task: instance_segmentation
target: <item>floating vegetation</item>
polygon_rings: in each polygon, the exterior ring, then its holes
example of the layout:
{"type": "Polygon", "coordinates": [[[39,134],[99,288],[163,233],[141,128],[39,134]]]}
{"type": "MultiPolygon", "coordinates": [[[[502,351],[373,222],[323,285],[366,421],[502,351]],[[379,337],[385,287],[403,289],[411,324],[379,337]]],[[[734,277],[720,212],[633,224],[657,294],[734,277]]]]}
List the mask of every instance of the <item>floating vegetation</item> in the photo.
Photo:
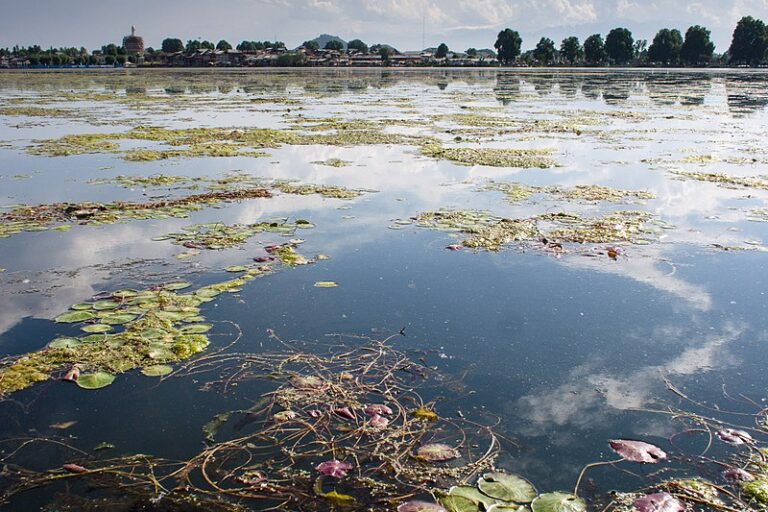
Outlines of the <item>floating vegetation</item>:
{"type": "Polygon", "coordinates": [[[619,203],[634,200],[644,200],[656,198],[654,194],[642,191],[631,191],[596,185],[578,185],[569,188],[556,186],[541,187],[511,182],[496,182],[492,181],[483,185],[479,190],[484,191],[497,191],[502,192],[507,200],[514,203],[527,200],[536,194],[545,194],[554,196],[560,199],[567,200],[589,202],[610,202],[619,203]]]}
{"type": "Polygon", "coordinates": [[[114,178],[89,180],[89,183],[95,185],[102,185],[106,184],[115,185],[126,188],[170,187],[181,186],[185,186],[202,180],[202,178],[191,178],[183,176],[179,176],[160,174],[155,174],[148,176],[129,176],[119,175],[114,178]]]}
{"type": "Polygon", "coordinates": [[[639,211],[623,211],[613,212],[597,218],[583,218],[577,215],[560,213],[547,214],[521,219],[512,219],[500,217],[481,211],[439,210],[422,213],[412,221],[418,226],[442,231],[457,232],[468,235],[461,243],[464,247],[496,251],[513,242],[540,242],[545,249],[562,249],[561,243],[614,243],[625,242],[641,244],[651,243],[657,236],[658,226],[648,224],[653,217],[650,213],[639,211]]]}
{"type": "Polygon", "coordinates": [[[250,238],[258,234],[266,232],[290,235],[294,233],[297,228],[304,229],[315,227],[303,218],[293,223],[280,219],[273,221],[268,221],[246,225],[228,225],[221,223],[194,224],[184,227],[182,231],[156,237],[152,239],[158,241],[171,240],[174,244],[183,246],[190,249],[197,249],[218,250],[241,246],[250,238]]]}
{"type": "Polygon", "coordinates": [[[546,149],[508,149],[486,148],[471,148],[459,147],[447,148],[437,144],[424,144],[421,150],[424,155],[434,158],[447,160],[466,165],[481,165],[497,167],[538,168],[548,168],[557,166],[556,161],[548,157],[553,151],[546,149]]]}
{"type": "Polygon", "coordinates": [[[125,151],[122,156],[129,161],[149,161],[184,156],[266,156],[263,152],[253,150],[280,147],[284,145],[312,145],[345,146],[383,144],[418,144],[429,142],[426,138],[368,130],[339,130],[334,133],[307,134],[298,131],[261,128],[205,128],[173,129],[139,126],[126,132],[97,134],[69,135],[57,139],[37,140],[28,150],[31,155],[64,156],[94,153],[118,153],[120,148],[118,142],[126,140],[161,143],[175,148],[170,150],[141,148],[125,151]]]}
{"type": "Polygon", "coordinates": [[[188,217],[190,212],[227,202],[257,198],[268,198],[272,195],[267,189],[259,188],[243,188],[225,191],[216,191],[142,203],[126,202],[102,203],[57,203],[34,206],[19,206],[5,212],[0,212],[0,238],[26,231],[44,231],[52,226],[65,224],[94,225],[111,224],[127,220],[162,219],[172,217],[183,218],[188,217]]]}
{"type": "Polygon", "coordinates": [[[13,453],[2,460],[11,471],[25,478],[11,479],[3,497],[5,501],[24,491],[66,479],[74,492],[98,483],[104,499],[127,485],[146,499],[175,499],[173,495],[212,497],[233,505],[255,502],[283,510],[316,511],[347,507],[375,511],[390,511],[413,495],[425,496],[484,475],[483,489],[502,498],[530,498],[517,489],[518,481],[494,470],[493,464],[500,449],[499,440],[481,416],[472,420],[436,417],[434,421],[424,421],[410,413],[414,407],[436,408],[434,402],[425,402],[416,390],[445,384],[433,371],[387,345],[391,338],[382,341],[333,337],[329,343],[286,342],[271,334],[271,345],[279,347],[255,353],[216,353],[193,360],[179,373],[211,378],[203,389],[227,394],[242,384],[256,381],[267,387],[250,409],[218,413],[201,431],[209,446],[189,460],[180,462],[135,455],[104,459],[94,455],[85,457],[73,447],[59,468],[39,473],[12,465],[13,453]],[[437,454],[427,460],[424,453],[437,454]]]}
{"type": "Polygon", "coordinates": [[[56,108],[48,108],[29,106],[16,106],[12,107],[4,107],[0,108],[0,115],[9,116],[43,117],[70,117],[74,115],[76,111],[56,108]]]}
{"type": "Polygon", "coordinates": [[[286,194],[303,195],[310,195],[317,194],[327,198],[346,199],[353,199],[360,196],[364,191],[349,189],[339,186],[304,184],[297,184],[292,182],[278,181],[271,186],[276,189],[286,194]]]}
{"type": "Polygon", "coordinates": [[[338,168],[345,167],[352,165],[352,162],[344,160],[337,158],[330,158],[330,159],[319,161],[312,161],[311,163],[313,164],[334,167],[338,168]]]}
{"type": "Polygon", "coordinates": [[[58,374],[86,389],[97,389],[113,383],[114,375],[138,368],[144,369],[144,374],[159,375],[166,371],[162,365],[190,358],[205,349],[209,343],[207,332],[212,328],[201,315],[200,306],[222,293],[238,291],[245,283],[273,271],[270,265],[247,266],[238,278],[209,285],[187,293],[179,292],[191,286],[189,282],[173,282],[143,291],[125,290],[99,294],[98,300],[73,305],[69,311],[56,317],[55,322],[91,326],[104,326],[104,330],[86,330],[86,335],[55,338],[45,349],[20,356],[8,357],[0,361],[0,396],[24,389],[38,382],[50,379],[58,374]],[[120,330],[114,333],[108,333],[115,328],[120,330]]]}
{"type": "Polygon", "coordinates": [[[700,181],[715,183],[725,188],[750,188],[768,190],[768,179],[761,177],[743,177],[733,176],[722,173],[701,172],[674,170],[669,172],[681,179],[690,179],[700,181]]]}

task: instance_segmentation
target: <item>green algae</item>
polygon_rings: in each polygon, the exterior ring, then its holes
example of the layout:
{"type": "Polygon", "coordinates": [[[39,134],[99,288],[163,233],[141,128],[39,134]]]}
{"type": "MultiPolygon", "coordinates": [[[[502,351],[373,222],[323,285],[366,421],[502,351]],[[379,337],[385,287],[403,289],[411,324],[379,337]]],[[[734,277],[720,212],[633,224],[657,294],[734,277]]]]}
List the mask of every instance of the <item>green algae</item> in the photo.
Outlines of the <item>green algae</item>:
{"type": "Polygon", "coordinates": [[[119,186],[125,188],[136,188],[165,187],[189,185],[195,182],[201,181],[201,178],[191,178],[183,176],[179,176],[160,174],[154,174],[149,176],[131,176],[119,175],[114,178],[106,179],[95,179],[88,182],[89,184],[98,185],[103,185],[107,184],[119,186]]]}
{"type": "Polygon", "coordinates": [[[482,191],[498,191],[503,193],[507,201],[514,203],[525,201],[537,194],[548,195],[567,201],[579,201],[591,203],[598,202],[606,202],[619,203],[634,200],[644,200],[656,198],[654,194],[642,191],[633,191],[595,185],[578,185],[570,187],[549,186],[545,187],[528,185],[514,182],[498,182],[490,181],[478,189],[482,191]]]}
{"type": "Polygon", "coordinates": [[[508,149],[486,148],[473,148],[457,147],[447,148],[437,144],[424,144],[421,149],[423,155],[442,160],[446,160],[465,165],[480,165],[498,167],[536,168],[549,168],[558,166],[556,161],[547,157],[553,152],[548,149],[508,149]]]}
{"type": "Polygon", "coordinates": [[[465,247],[493,251],[498,251],[504,246],[514,242],[543,242],[545,246],[554,243],[592,243],[596,244],[624,242],[642,244],[646,244],[656,239],[658,227],[649,223],[653,218],[652,214],[641,211],[618,211],[594,218],[583,218],[579,215],[562,213],[552,213],[518,219],[503,218],[484,211],[439,210],[420,213],[413,222],[418,226],[436,230],[457,232],[468,236],[460,243],[465,247]]]}
{"type": "Polygon", "coordinates": [[[76,112],[72,110],[53,108],[45,108],[33,106],[17,106],[13,107],[6,107],[0,108],[0,115],[11,116],[40,117],[71,117],[76,112]]]}
{"type": "MultiPolygon", "coordinates": [[[[149,372],[154,374],[157,366],[188,359],[204,350],[211,343],[207,334],[210,324],[201,324],[201,305],[222,293],[236,291],[249,281],[272,272],[272,267],[267,265],[249,266],[237,278],[209,285],[187,293],[182,293],[178,290],[187,288],[188,283],[174,283],[146,290],[127,293],[113,292],[111,296],[120,301],[117,309],[97,310],[97,301],[75,305],[72,313],[89,313],[88,318],[78,321],[93,325],[120,326],[121,331],[111,334],[92,334],[54,339],[46,348],[20,356],[7,357],[0,361],[0,397],[27,388],[36,383],[50,379],[59,372],[72,368],[91,374],[101,372],[115,375],[139,368],[150,368],[149,372]],[[90,305],[90,310],[83,310],[85,304],[90,305]]],[[[294,259],[300,257],[294,253],[294,259]]]]}
{"type": "Polygon", "coordinates": [[[268,221],[245,225],[240,224],[228,225],[221,223],[194,224],[183,228],[181,232],[171,233],[155,238],[156,241],[169,240],[174,244],[193,249],[199,249],[218,250],[242,246],[250,238],[258,234],[266,232],[277,233],[287,235],[293,234],[297,228],[304,229],[314,227],[306,221],[292,223],[282,221],[268,221]]]}
{"type": "Polygon", "coordinates": [[[277,181],[272,186],[276,189],[285,194],[302,195],[312,195],[317,194],[326,198],[345,199],[353,199],[359,197],[364,191],[349,189],[338,186],[307,184],[297,184],[292,182],[282,181],[277,181]]]}
{"type": "Polygon", "coordinates": [[[768,506],[768,475],[749,482],[744,482],[741,486],[741,491],[748,501],[763,506],[768,506]]]}
{"type": "Polygon", "coordinates": [[[57,203],[34,206],[20,206],[4,212],[0,212],[0,238],[23,232],[43,231],[57,225],[75,224],[82,225],[101,225],[130,220],[162,219],[171,217],[184,218],[194,211],[228,202],[258,198],[268,198],[272,196],[268,190],[258,187],[209,192],[141,203],[125,202],[103,203],[57,203]]]}
{"type": "Polygon", "coordinates": [[[330,159],[319,161],[313,161],[310,163],[314,164],[338,168],[350,166],[352,162],[344,160],[337,158],[330,158],[330,159]]]}
{"type": "Polygon", "coordinates": [[[715,183],[725,188],[748,188],[768,190],[768,179],[761,177],[741,177],[728,175],[723,173],[705,172],[700,172],[676,170],[669,172],[679,178],[677,179],[689,179],[699,181],[715,183]]]}

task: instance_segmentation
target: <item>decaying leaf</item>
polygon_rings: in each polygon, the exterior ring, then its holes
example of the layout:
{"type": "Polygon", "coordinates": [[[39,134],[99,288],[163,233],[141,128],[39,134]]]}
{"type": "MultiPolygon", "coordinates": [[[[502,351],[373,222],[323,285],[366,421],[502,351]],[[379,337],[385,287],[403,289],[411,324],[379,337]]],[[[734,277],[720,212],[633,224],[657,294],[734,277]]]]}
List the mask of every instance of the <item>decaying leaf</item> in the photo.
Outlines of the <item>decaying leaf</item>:
{"type": "Polygon", "coordinates": [[[433,462],[445,461],[454,459],[458,457],[457,451],[452,447],[448,445],[440,443],[430,443],[419,448],[416,453],[416,456],[424,461],[433,462]]]}
{"type": "Polygon", "coordinates": [[[633,505],[638,512],[683,512],[685,508],[681,501],[668,493],[663,492],[661,493],[656,493],[640,497],[634,501],[633,505]]]}
{"type": "Polygon", "coordinates": [[[656,446],[645,442],[632,440],[610,440],[609,444],[612,449],[623,458],[629,461],[643,463],[656,463],[663,459],[667,456],[665,452],[656,446]]]}
{"type": "Polygon", "coordinates": [[[329,476],[337,478],[341,478],[347,475],[347,472],[353,468],[352,464],[338,461],[334,459],[320,463],[316,468],[318,472],[326,476],[329,476]]]}
{"type": "Polygon", "coordinates": [[[400,504],[397,509],[397,512],[447,512],[445,508],[435,503],[428,502],[415,500],[414,501],[410,501],[400,504]]]}

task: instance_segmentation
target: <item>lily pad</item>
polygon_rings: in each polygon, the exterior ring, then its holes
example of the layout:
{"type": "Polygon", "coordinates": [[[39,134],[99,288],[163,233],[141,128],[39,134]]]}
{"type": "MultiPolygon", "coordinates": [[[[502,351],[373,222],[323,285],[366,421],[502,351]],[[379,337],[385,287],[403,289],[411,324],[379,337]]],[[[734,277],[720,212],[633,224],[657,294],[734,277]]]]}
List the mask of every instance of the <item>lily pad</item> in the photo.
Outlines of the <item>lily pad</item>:
{"type": "Polygon", "coordinates": [[[129,322],[135,319],[137,315],[125,313],[116,313],[107,315],[102,318],[102,322],[106,324],[113,325],[121,325],[129,322]]]}
{"type": "Polygon", "coordinates": [[[479,512],[480,508],[478,504],[466,497],[449,495],[441,498],[440,501],[444,508],[448,512],[479,512]]]}
{"type": "Polygon", "coordinates": [[[206,324],[193,324],[185,326],[180,330],[185,334],[202,334],[208,332],[213,326],[210,324],[206,324]]]}
{"type": "Polygon", "coordinates": [[[533,512],[586,512],[587,508],[586,504],[582,499],[570,494],[559,492],[554,492],[541,495],[534,500],[531,505],[533,512]]]}
{"type": "Polygon", "coordinates": [[[516,475],[498,472],[484,473],[479,479],[477,485],[479,490],[490,497],[508,502],[523,503],[529,503],[535,498],[537,494],[536,490],[532,484],[523,478],[516,475]]]}
{"type": "MultiPolygon", "coordinates": [[[[446,509],[440,505],[435,503],[415,500],[400,504],[397,509],[397,512],[454,512],[452,511],[446,511],[446,509]]],[[[469,512],[474,509],[467,509],[467,512],[469,512]]]]}
{"type": "Polygon", "coordinates": [[[110,310],[115,309],[120,305],[116,302],[111,300],[101,300],[93,303],[93,309],[98,311],[105,310],[110,310]]]}
{"type": "Polygon", "coordinates": [[[656,463],[663,459],[667,456],[665,452],[656,446],[651,444],[640,441],[628,440],[610,440],[609,445],[614,451],[626,460],[634,462],[645,463],[656,463]]]}
{"type": "Polygon", "coordinates": [[[155,377],[168,375],[168,374],[172,373],[173,369],[170,365],[153,365],[141,369],[141,373],[146,376],[155,377]]]}
{"type": "Polygon", "coordinates": [[[75,323],[85,321],[94,318],[94,313],[89,311],[81,310],[78,311],[71,311],[60,315],[55,318],[55,321],[59,323],[75,323]]]}
{"type": "Polygon", "coordinates": [[[641,512],[682,512],[686,509],[683,503],[669,493],[662,492],[643,496],[635,500],[633,504],[634,508],[641,512]]]}
{"type": "MultiPolygon", "coordinates": [[[[454,486],[450,488],[447,497],[460,498],[468,500],[474,504],[477,509],[481,507],[486,510],[493,505],[499,503],[499,501],[480,492],[476,487],[468,486],[454,486]]],[[[451,500],[454,504],[463,505],[463,501],[459,499],[460,500],[451,500]]],[[[440,501],[448,508],[448,503],[443,503],[443,500],[440,501]]]]}
{"type": "Polygon", "coordinates": [[[76,338],[66,337],[61,337],[55,339],[48,344],[48,348],[59,349],[72,348],[77,346],[82,342],[76,338]]]}
{"type": "Polygon", "coordinates": [[[416,452],[417,457],[428,462],[437,462],[451,460],[457,458],[458,454],[454,448],[448,445],[440,443],[433,443],[422,446],[416,452]]]}
{"type": "Polygon", "coordinates": [[[77,378],[76,382],[78,386],[84,389],[90,389],[90,390],[103,388],[112,384],[115,379],[114,375],[104,372],[97,372],[91,373],[82,374],[77,378]]]}
{"type": "Polygon", "coordinates": [[[162,286],[163,290],[175,291],[187,288],[193,285],[189,282],[183,281],[168,283],[162,286]]]}
{"type": "Polygon", "coordinates": [[[81,329],[83,332],[92,333],[105,333],[111,331],[112,327],[110,325],[100,324],[90,324],[82,327],[81,329]]]}

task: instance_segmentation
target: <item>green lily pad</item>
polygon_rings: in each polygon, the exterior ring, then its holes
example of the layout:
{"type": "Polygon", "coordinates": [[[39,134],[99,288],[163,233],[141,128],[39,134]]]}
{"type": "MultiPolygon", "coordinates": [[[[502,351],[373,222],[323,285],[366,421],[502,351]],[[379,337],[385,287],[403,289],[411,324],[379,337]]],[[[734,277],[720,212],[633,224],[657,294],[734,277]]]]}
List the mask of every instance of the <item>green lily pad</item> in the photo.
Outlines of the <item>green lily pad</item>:
{"type": "Polygon", "coordinates": [[[484,473],[479,479],[477,486],[480,491],[487,496],[507,502],[524,503],[529,503],[536,497],[537,493],[533,485],[523,478],[516,475],[499,472],[484,473]]]}
{"type": "Polygon", "coordinates": [[[163,290],[174,291],[184,289],[189,287],[193,285],[189,282],[183,281],[168,283],[162,286],[163,290]]]}
{"type": "Polygon", "coordinates": [[[75,310],[89,310],[93,308],[93,304],[91,303],[79,303],[71,306],[70,309],[75,310]]]}
{"type": "Polygon", "coordinates": [[[101,300],[93,303],[93,309],[98,310],[96,311],[109,310],[116,309],[119,305],[117,302],[110,300],[101,300]]]}
{"type": "Polygon", "coordinates": [[[168,365],[153,365],[141,369],[141,373],[146,376],[153,377],[158,377],[167,375],[173,372],[173,368],[168,365]]]}
{"type": "Polygon", "coordinates": [[[440,498],[439,503],[449,512],[479,512],[480,508],[479,504],[466,497],[455,495],[448,495],[440,498]]]}
{"type": "Polygon", "coordinates": [[[137,315],[125,313],[117,313],[115,314],[111,314],[103,317],[102,320],[103,323],[111,325],[119,325],[127,323],[135,319],[137,315]]]}
{"type": "Polygon", "coordinates": [[[534,500],[531,505],[533,512],[586,512],[587,508],[586,503],[581,499],[573,495],[560,492],[554,492],[541,495],[534,500]]]}
{"type": "Polygon", "coordinates": [[[61,337],[55,339],[48,344],[49,348],[57,349],[72,348],[77,346],[82,342],[76,338],[66,337],[61,337]]]}
{"type": "Polygon", "coordinates": [[[202,334],[208,332],[213,326],[210,324],[192,324],[184,327],[180,330],[185,334],[202,334]]]}
{"type": "Polygon", "coordinates": [[[487,509],[493,505],[499,503],[499,501],[481,493],[476,487],[468,486],[454,486],[449,489],[448,496],[463,498],[472,502],[478,508],[482,505],[483,509],[487,509]]]}
{"type": "Polygon", "coordinates": [[[87,333],[105,333],[111,331],[112,327],[110,325],[100,324],[90,324],[82,327],[81,330],[87,333]]]}
{"type": "Polygon", "coordinates": [[[113,296],[119,298],[126,298],[135,297],[140,293],[135,290],[129,289],[121,289],[123,290],[119,290],[112,293],[113,296]]]}
{"type": "Polygon", "coordinates": [[[92,312],[88,311],[80,310],[82,311],[71,311],[60,315],[55,318],[55,321],[59,323],[75,323],[80,322],[91,319],[95,316],[92,312]]]}
{"type": "Polygon", "coordinates": [[[112,384],[115,379],[114,375],[104,372],[97,372],[91,373],[82,374],[77,378],[76,382],[79,387],[90,390],[103,388],[112,384]]]}
{"type": "Polygon", "coordinates": [[[243,272],[247,270],[249,268],[243,265],[232,265],[224,268],[225,271],[234,273],[243,272]]]}
{"type": "Polygon", "coordinates": [[[108,337],[105,333],[98,333],[96,334],[91,334],[87,336],[80,338],[80,341],[84,343],[92,343],[101,342],[105,341],[108,337]]]}

